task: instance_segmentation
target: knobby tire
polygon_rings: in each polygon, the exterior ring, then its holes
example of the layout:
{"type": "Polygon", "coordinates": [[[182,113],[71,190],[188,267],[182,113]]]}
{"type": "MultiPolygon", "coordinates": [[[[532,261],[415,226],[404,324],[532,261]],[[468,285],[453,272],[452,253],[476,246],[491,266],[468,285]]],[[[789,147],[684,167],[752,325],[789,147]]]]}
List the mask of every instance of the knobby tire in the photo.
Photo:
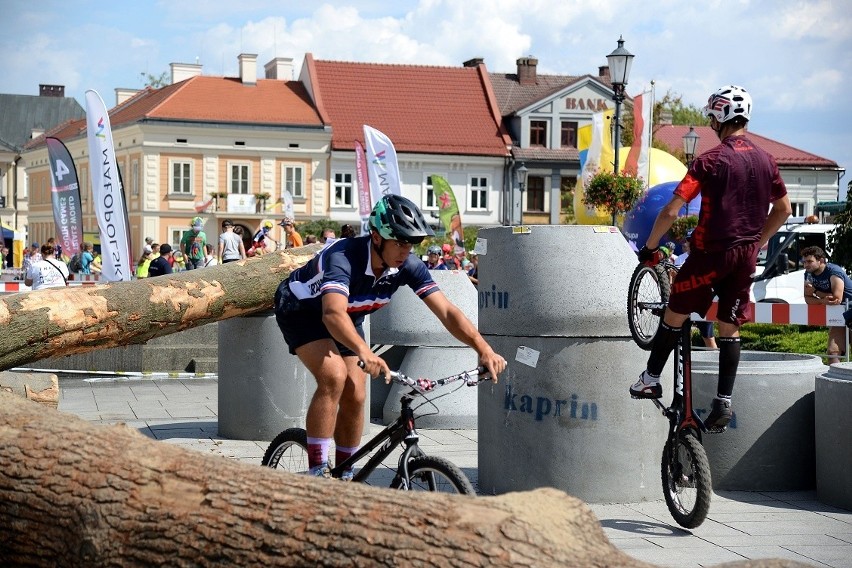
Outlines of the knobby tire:
{"type": "Polygon", "coordinates": [[[268,447],[262,460],[262,465],[275,469],[280,469],[293,473],[303,473],[308,471],[307,435],[305,430],[301,428],[290,428],[277,435],[268,447]]]}
{"type": "MultiPolygon", "coordinates": [[[[408,469],[410,480],[410,486],[407,490],[418,491],[434,491],[456,493],[466,495],[477,495],[470,481],[460,469],[450,461],[443,458],[431,456],[421,456],[411,459],[408,463],[408,469]]],[[[391,483],[391,489],[404,489],[401,477],[397,475],[391,483]]]]}
{"type": "Polygon", "coordinates": [[[652,303],[667,303],[669,299],[671,283],[666,268],[660,265],[652,267],[641,264],[636,267],[630,281],[627,300],[628,322],[632,338],[641,349],[650,350],[653,338],[657,331],[661,320],[661,315],[655,314],[650,310],[641,308],[640,304],[645,302],[652,303]]]}
{"type": "Polygon", "coordinates": [[[661,465],[663,491],[668,508],[675,521],[684,528],[693,529],[702,524],[708,514],[712,492],[712,486],[709,462],[704,448],[696,435],[688,430],[682,430],[673,442],[670,438],[664,448],[661,465]],[[673,454],[677,459],[672,459],[673,454]]]}

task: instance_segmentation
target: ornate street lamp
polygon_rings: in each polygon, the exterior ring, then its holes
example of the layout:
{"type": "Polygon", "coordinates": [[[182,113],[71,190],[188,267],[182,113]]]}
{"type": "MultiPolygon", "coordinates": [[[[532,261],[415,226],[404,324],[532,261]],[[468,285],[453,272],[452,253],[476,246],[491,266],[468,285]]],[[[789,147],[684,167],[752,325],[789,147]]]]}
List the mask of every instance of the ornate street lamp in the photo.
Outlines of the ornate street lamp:
{"type": "Polygon", "coordinates": [[[695,156],[698,144],[699,137],[695,131],[693,126],[690,126],[688,132],[682,137],[683,143],[683,148],[687,164],[687,167],[690,167],[695,156]]]}
{"type": "Polygon", "coordinates": [[[518,219],[517,220],[518,224],[522,223],[523,200],[523,194],[525,189],[527,178],[528,170],[523,162],[519,166],[515,171],[515,179],[519,188],[519,206],[517,210],[518,219]]]}
{"type": "Polygon", "coordinates": [[[523,162],[516,170],[516,180],[520,189],[521,194],[525,189],[526,182],[527,178],[528,170],[523,162]]]}
{"type": "MultiPolygon", "coordinates": [[[[623,47],[624,41],[621,35],[617,43],[617,48],[611,53],[607,57],[613,91],[613,99],[615,103],[614,129],[613,136],[614,158],[614,172],[617,177],[619,174],[619,150],[621,138],[620,127],[620,108],[625,96],[625,87],[627,84],[634,55],[632,54],[623,47]]],[[[613,215],[613,225],[615,225],[615,215],[613,215]]]]}

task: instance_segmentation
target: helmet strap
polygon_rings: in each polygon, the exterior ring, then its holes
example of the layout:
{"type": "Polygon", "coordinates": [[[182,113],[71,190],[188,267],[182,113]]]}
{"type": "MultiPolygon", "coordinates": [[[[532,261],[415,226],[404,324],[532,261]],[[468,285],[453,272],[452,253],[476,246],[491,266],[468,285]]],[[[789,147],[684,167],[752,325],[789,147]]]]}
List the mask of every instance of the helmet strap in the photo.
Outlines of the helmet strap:
{"type": "Polygon", "coordinates": [[[380,244],[376,245],[371,234],[371,244],[372,248],[378,255],[381,261],[382,268],[387,270],[388,266],[384,260],[383,255],[383,251],[385,247],[386,243],[386,239],[385,239],[379,235],[380,244]]]}

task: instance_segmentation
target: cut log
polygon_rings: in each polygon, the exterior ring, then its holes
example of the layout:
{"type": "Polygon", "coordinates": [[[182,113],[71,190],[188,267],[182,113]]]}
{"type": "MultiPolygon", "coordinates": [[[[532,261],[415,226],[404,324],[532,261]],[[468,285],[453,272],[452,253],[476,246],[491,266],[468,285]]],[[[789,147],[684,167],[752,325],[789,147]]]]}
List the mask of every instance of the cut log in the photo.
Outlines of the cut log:
{"type": "Polygon", "coordinates": [[[0,565],[89,566],[180,565],[277,566],[644,566],[610,545],[593,513],[580,501],[552,488],[487,498],[404,492],[290,474],[199,453],[148,439],[126,426],[102,427],[0,392],[0,527],[0,565]]]}
{"type": "Polygon", "coordinates": [[[312,257],[323,245],[316,244],[213,267],[126,282],[99,285],[48,289],[0,296],[0,371],[49,357],[82,353],[96,349],[140,343],[192,327],[243,315],[271,308],[275,291],[280,282],[312,257]]]}

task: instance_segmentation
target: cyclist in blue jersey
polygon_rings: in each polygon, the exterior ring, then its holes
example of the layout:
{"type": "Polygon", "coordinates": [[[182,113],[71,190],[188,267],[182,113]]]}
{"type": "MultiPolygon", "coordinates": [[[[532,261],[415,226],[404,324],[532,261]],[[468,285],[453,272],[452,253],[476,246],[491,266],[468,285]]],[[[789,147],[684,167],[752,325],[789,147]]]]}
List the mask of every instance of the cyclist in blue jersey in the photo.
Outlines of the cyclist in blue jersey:
{"type": "MultiPolygon", "coordinates": [[[[373,353],[365,341],[362,325],[365,316],[386,305],[400,286],[407,285],[416,293],[454,336],[477,352],[480,362],[490,373],[494,381],[507,365],[505,359],[493,351],[470,320],[440,291],[422,260],[412,253],[413,246],[433,234],[417,206],[405,197],[387,194],[376,205],[370,214],[370,235],[336,240],[280,284],[275,296],[276,319],[291,353],[296,354],[316,379],[317,387],[307,411],[306,424],[310,473],[317,476],[329,477],[328,456],[332,438],[336,446],[336,462],[340,463],[356,451],[361,440],[366,392],[366,375],[390,377],[390,369],[385,361],[373,353]]],[[[342,477],[351,479],[352,471],[342,477]]]]}

